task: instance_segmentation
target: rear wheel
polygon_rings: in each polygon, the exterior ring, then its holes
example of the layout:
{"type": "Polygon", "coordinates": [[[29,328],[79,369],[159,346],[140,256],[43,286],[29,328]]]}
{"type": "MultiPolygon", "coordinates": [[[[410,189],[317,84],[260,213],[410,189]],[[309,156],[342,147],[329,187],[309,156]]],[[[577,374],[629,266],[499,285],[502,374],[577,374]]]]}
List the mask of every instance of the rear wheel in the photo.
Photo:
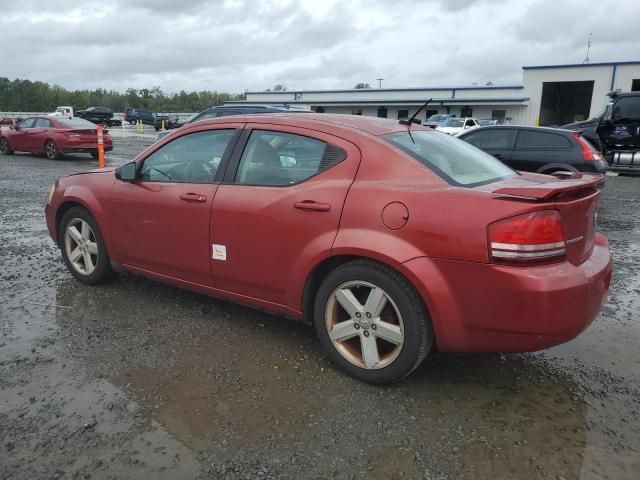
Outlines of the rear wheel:
{"type": "Polygon", "coordinates": [[[111,267],[109,258],[102,235],[96,221],[87,210],[81,207],[73,207],[64,214],[60,222],[58,232],[59,243],[61,247],[63,259],[70,273],[77,279],[84,283],[91,284],[103,283],[113,278],[114,272],[111,267]]]}
{"type": "Polygon", "coordinates": [[[60,153],[57,146],[53,141],[50,140],[46,142],[45,147],[45,154],[48,159],[52,160],[56,160],[60,158],[60,153]]]}
{"type": "Polygon", "coordinates": [[[0,138],[0,154],[7,155],[12,155],[14,152],[10,147],[8,140],[5,138],[0,138]]]}
{"type": "Polygon", "coordinates": [[[433,332],[428,314],[420,296],[409,282],[396,271],[384,265],[363,260],[348,263],[332,271],[323,282],[315,299],[315,327],[321,343],[333,361],[348,374],[362,381],[378,384],[392,383],[402,380],[418,367],[431,349],[433,342],[433,332]]]}

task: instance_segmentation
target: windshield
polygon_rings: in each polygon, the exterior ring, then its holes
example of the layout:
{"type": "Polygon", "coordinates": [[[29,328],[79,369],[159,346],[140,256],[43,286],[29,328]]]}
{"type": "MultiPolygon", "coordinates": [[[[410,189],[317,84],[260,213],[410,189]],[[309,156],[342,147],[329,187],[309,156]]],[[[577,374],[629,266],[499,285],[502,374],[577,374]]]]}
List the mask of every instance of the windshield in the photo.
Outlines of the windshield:
{"type": "Polygon", "coordinates": [[[399,132],[383,135],[382,137],[434,171],[448,182],[454,185],[470,187],[494,182],[499,180],[518,175],[515,171],[500,162],[490,155],[463,141],[437,131],[429,131],[421,130],[412,132],[413,140],[408,132],[399,132]]]}
{"type": "Polygon", "coordinates": [[[438,114],[436,115],[432,115],[427,121],[427,122],[434,123],[439,123],[444,121],[447,117],[446,115],[438,114]]]}
{"type": "Polygon", "coordinates": [[[74,118],[58,120],[61,124],[68,128],[87,128],[96,129],[96,125],[93,123],[83,119],[76,117],[72,117],[74,118]]]}
{"type": "Polygon", "coordinates": [[[455,118],[450,118],[448,119],[442,123],[442,126],[447,127],[452,127],[456,128],[465,126],[464,125],[464,120],[455,118]]]}

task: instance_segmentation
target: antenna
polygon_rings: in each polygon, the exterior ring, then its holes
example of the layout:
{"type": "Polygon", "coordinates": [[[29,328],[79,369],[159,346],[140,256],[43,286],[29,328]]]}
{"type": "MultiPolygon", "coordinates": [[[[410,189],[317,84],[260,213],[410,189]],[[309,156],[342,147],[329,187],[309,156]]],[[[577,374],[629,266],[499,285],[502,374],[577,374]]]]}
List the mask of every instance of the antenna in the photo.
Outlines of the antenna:
{"type": "Polygon", "coordinates": [[[431,98],[425,102],[413,115],[410,119],[403,119],[399,120],[399,123],[404,125],[408,125],[409,127],[414,123],[420,123],[420,121],[415,119],[420,112],[434,99],[431,98]]]}
{"type": "Polygon", "coordinates": [[[379,88],[383,87],[382,86],[382,81],[385,79],[381,78],[379,78],[375,79],[379,82],[379,88]]]}
{"type": "Polygon", "coordinates": [[[583,62],[583,64],[588,64],[590,61],[589,55],[591,46],[592,33],[590,33],[588,38],[587,47],[587,51],[586,56],[583,62]]]}

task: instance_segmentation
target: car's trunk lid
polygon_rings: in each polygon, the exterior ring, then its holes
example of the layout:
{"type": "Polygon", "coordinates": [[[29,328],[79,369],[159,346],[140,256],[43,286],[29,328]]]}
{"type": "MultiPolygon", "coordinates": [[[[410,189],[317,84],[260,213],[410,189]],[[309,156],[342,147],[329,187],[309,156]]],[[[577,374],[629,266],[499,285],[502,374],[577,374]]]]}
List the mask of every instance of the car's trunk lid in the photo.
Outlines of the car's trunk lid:
{"type": "Polygon", "coordinates": [[[561,214],[566,245],[566,257],[569,262],[576,265],[581,263],[589,257],[592,251],[596,228],[595,227],[597,210],[601,195],[599,187],[604,183],[604,177],[600,175],[593,175],[577,173],[565,179],[556,178],[552,176],[524,173],[517,177],[513,177],[495,183],[482,186],[477,188],[494,194],[497,198],[520,202],[531,202],[537,207],[555,209],[561,214]]]}

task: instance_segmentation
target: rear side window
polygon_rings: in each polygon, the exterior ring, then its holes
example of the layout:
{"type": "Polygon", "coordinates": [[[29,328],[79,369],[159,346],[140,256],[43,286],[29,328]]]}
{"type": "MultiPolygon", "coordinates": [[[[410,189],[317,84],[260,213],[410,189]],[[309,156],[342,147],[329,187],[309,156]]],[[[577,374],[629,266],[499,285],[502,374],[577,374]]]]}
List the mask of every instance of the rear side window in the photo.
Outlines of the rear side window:
{"type": "Polygon", "coordinates": [[[568,139],[561,135],[553,133],[530,130],[523,130],[519,131],[516,143],[516,149],[565,149],[572,148],[572,144],[568,139]]]}
{"type": "Polygon", "coordinates": [[[52,126],[51,122],[47,119],[42,118],[38,118],[36,121],[35,126],[37,128],[51,128],[52,126]]]}
{"type": "Polygon", "coordinates": [[[625,97],[621,98],[616,102],[612,112],[612,117],[614,120],[627,119],[636,119],[640,118],[640,96],[633,96],[631,97],[625,97]]]}
{"type": "Polygon", "coordinates": [[[490,155],[463,141],[437,131],[422,131],[411,132],[411,136],[406,132],[398,132],[384,135],[381,137],[410,155],[424,165],[434,171],[448,182],[454,185],[470,187],[494,182],[499,180],[518,175],[514,171],[490,155]]]}
{"type": "Polygon", "coordinates": [[[251,134],[242,155],[235,180],[239,184],[270,186],[287,186],[299,183],[327,169],[346,158],[346,153],[341,149],[319,140],[304,136],[281,132],[254,130],[251,134]]]}
{"type": "Polygon", "coordinates": [[[516,135],[516,130],[498,129],[495,130],[479,131],[470,135],[463,137],[465,141],[481,149],[512,149],[516,135]]]}

